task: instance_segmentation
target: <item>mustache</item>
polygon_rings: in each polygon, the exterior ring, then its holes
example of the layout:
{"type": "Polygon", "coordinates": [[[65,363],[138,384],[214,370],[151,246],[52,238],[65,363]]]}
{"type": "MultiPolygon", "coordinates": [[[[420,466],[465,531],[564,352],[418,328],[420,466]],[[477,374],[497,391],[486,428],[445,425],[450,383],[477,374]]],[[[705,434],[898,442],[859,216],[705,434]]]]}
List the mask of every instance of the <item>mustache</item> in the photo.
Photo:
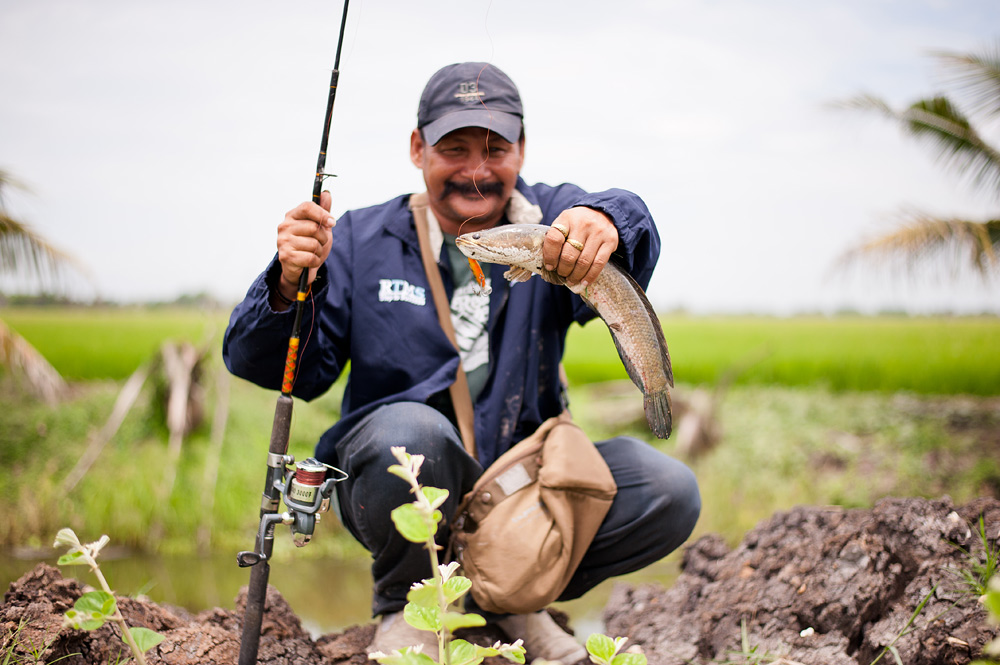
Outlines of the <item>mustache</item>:
{"type": "Polygon", "coordinates": [[[494,195],[499,196],[503,194],[503,183],[498,181],[474,183],[462,183],[451,180],[446,180],[444,184],[444,188],[439,198],[443,200],[454,193],[458,193],[464,196],[483,195],[481,196],[494,195]]]}

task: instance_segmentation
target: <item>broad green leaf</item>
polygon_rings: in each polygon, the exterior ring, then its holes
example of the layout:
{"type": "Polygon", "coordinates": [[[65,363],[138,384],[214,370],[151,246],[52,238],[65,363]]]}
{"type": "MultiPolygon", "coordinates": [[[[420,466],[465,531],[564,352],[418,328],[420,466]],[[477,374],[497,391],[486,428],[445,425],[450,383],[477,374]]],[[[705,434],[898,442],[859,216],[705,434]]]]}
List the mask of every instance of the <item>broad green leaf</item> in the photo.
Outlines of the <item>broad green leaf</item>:
{"type": "Polygon", "coordinates": [[[420,630],[436,632],[442,628],[440,612],[436,606],[432,607],[422,607],[409,602],[404,608],[404,618],[408,624],[420,630]]]}
{"type": "Polygon", "coordinates": [[[412,474],[409,469],[400,465],[391,465],[388,469],[389,473],[397,476],[409,482],[413,478],[412,474]]]}
{"type": "Polygon", "coordinates": [[[448,646],[449,660],[450,665],[474,665],[482,660],[482,658],[476,659],[476,650],[474,646],[465,640],[455,639],[450,642],[448,646]]]}
{"type": "Polygon", "coordinates": [[[83,594],[74,604],[74,608],[79,612],[86,614],[96,614],[109,617],[114,613],[115,607],[115,600],[112,595],[104,591],[93,591],[83,594]]]}
{"type": "Polygon", "coordinates": [[[446,601],[450,604],[465,595],[471,587],[471,581],[467,578],[459,576],[455,576],[447,580],[444,585],[444,592],[446,601]]]}
{"type": "Polygon", "coordinates": [[[587,651],[593,656],[605,663],[610,663],[616,651],[616,647],[612,639],[602,634],[596,633],[588,637],[586,644],[587,651]]]}
{"type": "Polygon", "coordinates": [[[524,647],[519,645],[515,647],[509,644],[501,645],[500,655],[506,659],[512,662],[518,663],[522,665],[525,663],[525,651],[524,647]]]}
{"type": "Polygon", "coordinates": [[[164,639],[163,635],[144,627],[133,627],[128,629],[140,651],[144,652],[160,643],[164,639]]]}
{"type": "Polygon", "coordinates": [[[423,487],[422,492],[433,508],[437,508],[441,506],[449,495],[449,490],[433,487],[423,487]]]}
{"type": "Polygon", "coordinates": [[[76,551],[60,556],[56,564],[61,566],[65,565],[88,565],[88,562],[83,558],[83,553],[79,551],[76,551]]]}
{"type": "Polygon", "coordinates": [[[425,580],[422,586],[415,588],[411,588],[407,595],[407,601],[421,607],[430,608],[438,608],[437,586],[435,580],[425,580]]]}
{"type": "Polygon", "coordinates": [[[426,654],[410,652],[410,647],[406,647],[399,655],[393,654],[377,658],[376,660],[384,665],[436,665],[435,661],[426,654]]]}
{"type": "Polygon", "coordinates": [[[73,530],[69,528],[62,528],[57,533],[54,544],[54,547],[80,547],[81,544],[77,536],[73,530]]]}
{"type": "Polygon", "coordinates": [[[449,663],[452,665],[477,665],[486,657],[500,655],[498,650],[488,647],[483,647],[471,644],[464,640],[460,639],[455,639],[449,645],[449,663]]]}
{"type": "Polygon", "coordinates": [[[434,535],[413,504],[405,504],[398,507],[391,512],[391,517],[401,535],[409,541],[417,543],[425,543],[434,535]]]}
{"type": "Polygon", "coordinates": [[[647,665],[647,659],[644,654],[636,653],[623,653],[615,656],[612,661],[612,665],[647,665]]]}
{"type": "Polygon", "coordinates": [[[65,623],[74,629],[87,630],[95,630],[103,626],[105,622],[102,614],[98,613],[88,612],[83,613],[71,608],[65,614],[65,623]]]}
{"type": "Polygon", "coordinates": [[[462,628],[482,626],[486,624],[486,620],[482,616],[475,614],[466,614],[455,612],[447,612],[444,616],[443,621],[445,628],[452,632],[462,628]]]}

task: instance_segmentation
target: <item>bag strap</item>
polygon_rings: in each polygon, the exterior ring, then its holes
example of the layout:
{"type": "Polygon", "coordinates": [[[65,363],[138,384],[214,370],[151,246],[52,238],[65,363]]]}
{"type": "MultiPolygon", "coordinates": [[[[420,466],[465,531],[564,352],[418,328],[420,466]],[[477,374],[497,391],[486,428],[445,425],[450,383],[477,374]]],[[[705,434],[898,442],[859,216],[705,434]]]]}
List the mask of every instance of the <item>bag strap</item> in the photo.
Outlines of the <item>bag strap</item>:
{"type": "MultiPolygon", "coordinates": [[[[411,195],[409,205],[413,213],[423,264],[433,297],[440,325],[457,352],[459,349],[451,315],[451,311],[437,262],[430,249],[427,211],[428,197],[427,192],[411,195]]],[[[459,357],[458,368],[454,382],[448,387],[463,444],[466,450],[472,457],[477,459],[474,430],[474,413],[466,374],[459,357]]]]}

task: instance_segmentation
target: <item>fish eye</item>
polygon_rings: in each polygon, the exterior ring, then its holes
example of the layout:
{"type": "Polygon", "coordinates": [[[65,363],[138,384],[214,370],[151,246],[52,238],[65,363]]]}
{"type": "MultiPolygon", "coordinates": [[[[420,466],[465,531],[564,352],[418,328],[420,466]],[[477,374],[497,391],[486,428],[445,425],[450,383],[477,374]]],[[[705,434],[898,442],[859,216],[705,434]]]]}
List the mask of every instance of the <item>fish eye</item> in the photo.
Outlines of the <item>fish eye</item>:
{"type": "Polygon", "coordinates": [[[477,232],[472,234],[472,238],[476,240],[480,239],[481,235],[481,234],[477,232]]]}

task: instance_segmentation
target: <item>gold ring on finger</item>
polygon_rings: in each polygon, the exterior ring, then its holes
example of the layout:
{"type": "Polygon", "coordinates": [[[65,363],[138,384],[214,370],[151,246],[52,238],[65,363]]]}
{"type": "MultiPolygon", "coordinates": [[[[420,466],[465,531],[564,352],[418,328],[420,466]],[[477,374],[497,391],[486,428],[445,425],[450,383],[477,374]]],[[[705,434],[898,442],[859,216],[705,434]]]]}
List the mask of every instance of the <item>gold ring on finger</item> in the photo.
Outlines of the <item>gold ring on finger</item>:
{"type": "Polygon", "coordinates": [[[559,223],[553,223],[550,227],[561,233],[564,237],[568,239],[568,234],[569,232],[567,227],[559,223]]]}
{"type": "Polygon", "coordinates": [[[582,252],[584,248],[584,244],[582,242],[566,237],[566,243],[578,250],[582,252]]]}

